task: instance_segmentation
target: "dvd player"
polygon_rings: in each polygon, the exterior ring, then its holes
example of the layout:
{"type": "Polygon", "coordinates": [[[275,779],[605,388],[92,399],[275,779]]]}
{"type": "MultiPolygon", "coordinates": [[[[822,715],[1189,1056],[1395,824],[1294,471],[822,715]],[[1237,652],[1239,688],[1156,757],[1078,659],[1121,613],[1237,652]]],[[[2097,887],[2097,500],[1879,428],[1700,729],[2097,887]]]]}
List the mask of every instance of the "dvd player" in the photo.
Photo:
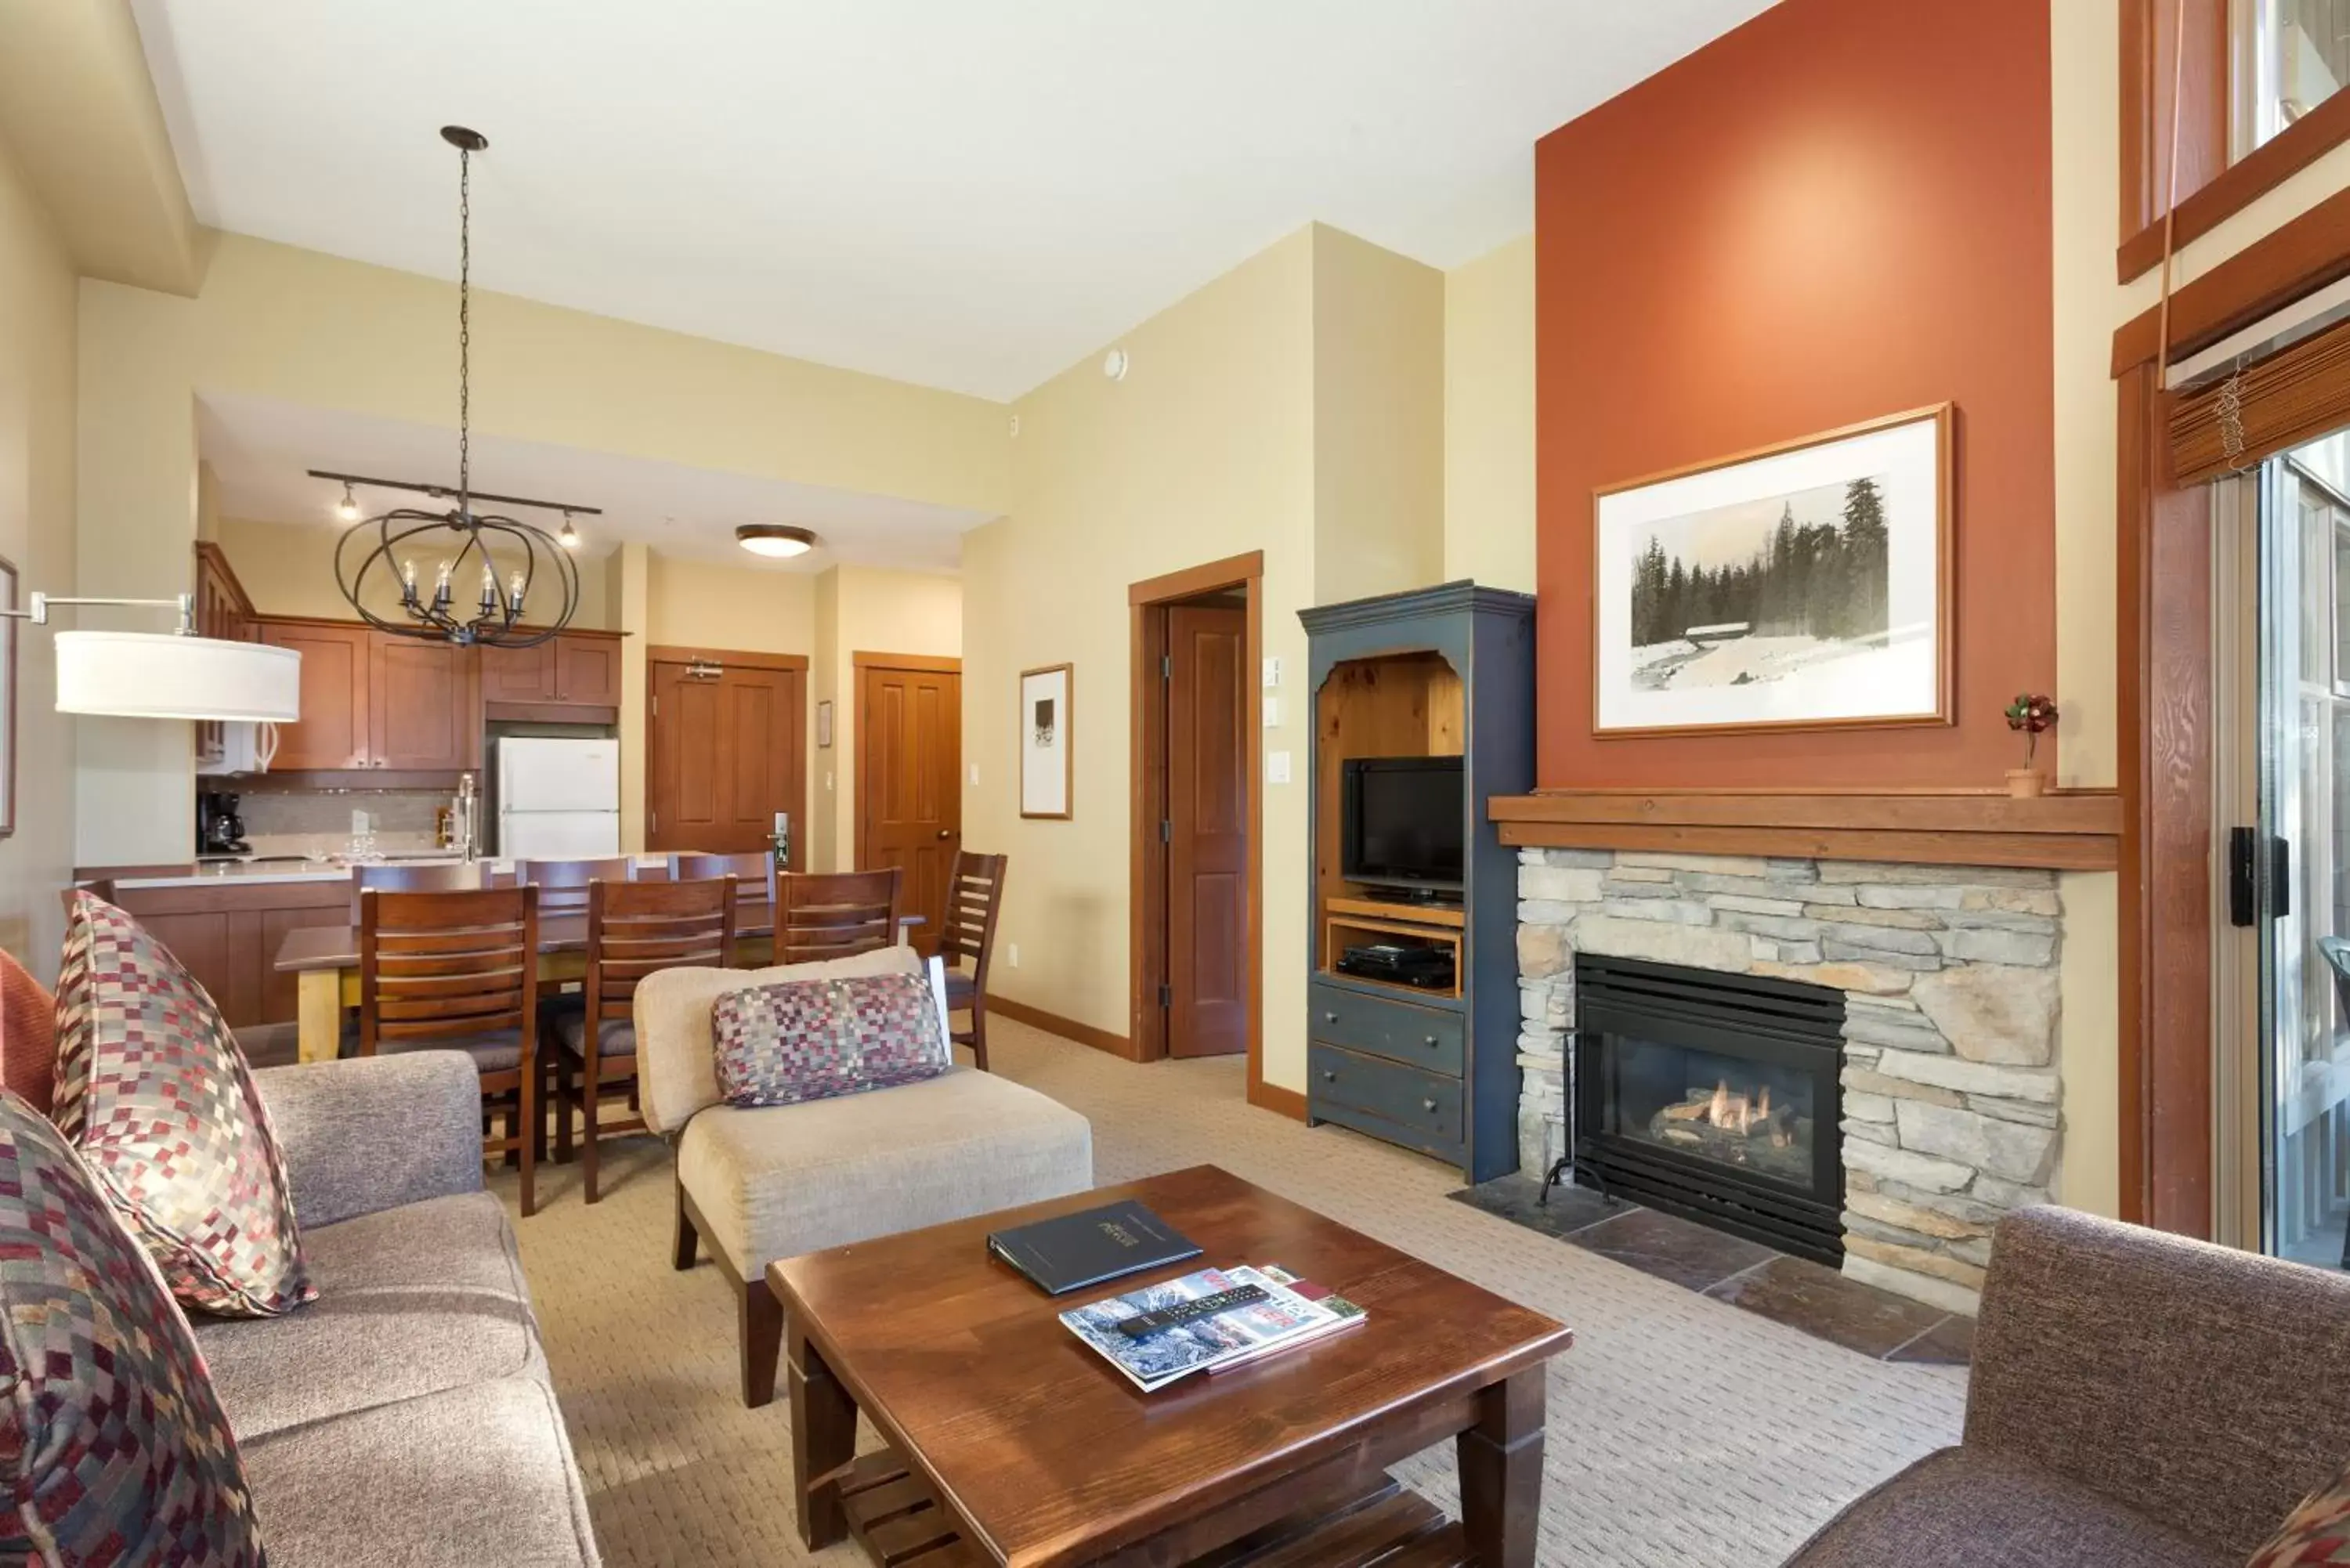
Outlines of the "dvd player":
{"type": "Polygon", "coordinates": [[[1448,948],[1381,943],[1345,948],[1336,966],[1339,972],[1424,989],[1448,989],[1453,984],[1455,967],[1453,953],[1448,948]]]}

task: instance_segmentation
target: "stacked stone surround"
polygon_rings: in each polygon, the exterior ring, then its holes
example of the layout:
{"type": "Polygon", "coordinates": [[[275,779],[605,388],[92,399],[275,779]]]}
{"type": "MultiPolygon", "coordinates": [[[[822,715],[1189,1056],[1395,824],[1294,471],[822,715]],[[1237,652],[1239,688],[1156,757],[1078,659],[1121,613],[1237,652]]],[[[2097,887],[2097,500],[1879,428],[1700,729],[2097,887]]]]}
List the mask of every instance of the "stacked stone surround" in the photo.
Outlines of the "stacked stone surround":
{"type": "Polygon", "coordinates": [[[1573,967],[1577,951],[1811,982],[1845,992],[1844,1122],[1846,1273],[1951,1311],[1975,1311],[1994,1223],[2008,1210],[2050,1200],[2059,1167],[2058,971],[2063,916],[2054,871],[1562,849],[1521,851],[1518,945],[1522,993],[1521,1169],[1539,1178],[1565,1148],[1564,1049],[1575,1010],[1573,967]]]}

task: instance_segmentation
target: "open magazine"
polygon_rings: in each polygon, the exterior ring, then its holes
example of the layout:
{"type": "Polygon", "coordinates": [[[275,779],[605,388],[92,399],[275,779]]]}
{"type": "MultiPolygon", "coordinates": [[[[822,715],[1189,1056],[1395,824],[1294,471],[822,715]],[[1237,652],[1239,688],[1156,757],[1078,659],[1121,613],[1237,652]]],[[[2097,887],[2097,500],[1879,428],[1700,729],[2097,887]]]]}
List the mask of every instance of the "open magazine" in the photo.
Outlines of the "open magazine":
{"type": "MultiPolygon", "coordinates": [[[[1197,1371],[1261,1355],[1346,1325],[1349,1314],[1298,1293],[1287,1274],[1243,1267],[1206,1270],[1063,1312],[1059,1320],[1146,1392],[1154,1391],[1197,1371]],[[1248,1284],[1263,1289],[1267,1298],[1208,1318],[1190,1321],[1137,1339],[1118,1330],[1119,1322],[1141,1313],[1167,1308],[1248,1284]]],[[[1359,1310],[1348,1308],[1354,1321],[1359,1321],[1359,1310]]]]}

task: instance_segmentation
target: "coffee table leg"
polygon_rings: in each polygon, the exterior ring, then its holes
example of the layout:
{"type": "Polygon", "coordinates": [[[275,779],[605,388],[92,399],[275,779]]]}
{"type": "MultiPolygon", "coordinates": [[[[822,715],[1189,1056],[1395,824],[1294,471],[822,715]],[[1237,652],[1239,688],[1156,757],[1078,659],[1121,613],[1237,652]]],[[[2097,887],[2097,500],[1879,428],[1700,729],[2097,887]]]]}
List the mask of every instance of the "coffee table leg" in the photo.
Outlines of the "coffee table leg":
{"type": "Polygon", "coordinates": [[[789,1318],[786,1347],[787,1376],[799,1531],[805,1544],[813,1551],[837,1542],[846,1537],[846,1521],[839,1487],[839,1472],[854,1459],[857,1411],[855,1405],[804,1332],[799,1314],[789,1318]]]}
{"type": "Polygon", "coordinates": [[[1479,1397],[1479,1421],[1458,1436],[1456,1449],[1466,1542],[1477,1568],[1534,1568],[1540,1507],[1545,1413],[1545,1371],[1539,1364],[1482,1391],[1479,1397]]]}

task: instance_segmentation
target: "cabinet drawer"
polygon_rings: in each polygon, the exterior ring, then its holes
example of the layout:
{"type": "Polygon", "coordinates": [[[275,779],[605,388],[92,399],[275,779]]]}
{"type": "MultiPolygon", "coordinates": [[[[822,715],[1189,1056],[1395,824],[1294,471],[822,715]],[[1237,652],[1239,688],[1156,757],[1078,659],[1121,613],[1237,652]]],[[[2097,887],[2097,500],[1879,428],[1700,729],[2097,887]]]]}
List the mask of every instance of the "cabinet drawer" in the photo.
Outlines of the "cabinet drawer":
{"type": "Polygon", "coordinates": [[[1459,1143],[1462,1136],[1462,1086],[1460,1080],[1423,1073],[1378,1057],[1361,1055],[1319,1043],[1309,1044],[1309,1086],[1311,1099],[1367,1113],[1427,1138],[1448,1145],[1459,1143]]]}
{"type": "Polygon", "coordinates": [[[1459,1077],[1464,1071],[1463,1021],[1461,1014],[1363,994],[1326,981],[1315,981],[1309,986],[1309,1038],[1401,1062],[1435,1073],[1459,1077]]]}

